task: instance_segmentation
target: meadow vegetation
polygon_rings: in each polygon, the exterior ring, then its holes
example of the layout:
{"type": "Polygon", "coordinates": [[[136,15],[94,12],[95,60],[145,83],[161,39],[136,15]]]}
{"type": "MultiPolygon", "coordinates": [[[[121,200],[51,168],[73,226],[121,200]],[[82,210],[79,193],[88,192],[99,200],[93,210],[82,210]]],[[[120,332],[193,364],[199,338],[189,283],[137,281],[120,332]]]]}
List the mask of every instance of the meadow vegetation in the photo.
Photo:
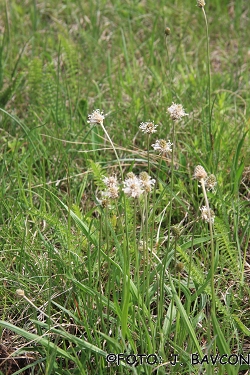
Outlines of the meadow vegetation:
{"type": "Polygon", "coordinates": [[[89,0],[13,1],[0,3],[0,197],[1,201],[0,220],[0,374],[5,375],[166,374],[248,374],[250,366],[250,276],[250,146],[249,137],[250,5],[243,0],[190,1],[89,0]]]}

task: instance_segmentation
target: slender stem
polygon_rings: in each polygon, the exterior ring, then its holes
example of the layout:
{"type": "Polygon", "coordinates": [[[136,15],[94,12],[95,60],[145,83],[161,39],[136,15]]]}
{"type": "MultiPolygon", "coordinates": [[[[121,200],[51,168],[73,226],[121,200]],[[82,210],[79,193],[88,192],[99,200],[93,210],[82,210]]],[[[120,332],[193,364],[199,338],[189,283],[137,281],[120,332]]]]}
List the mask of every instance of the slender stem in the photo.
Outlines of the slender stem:
{"type": "MultiPolygon", "coordinates": [[[[189,260],[188,275],[187,288],[189,288],[190,284],[191,270],[192,266],[193,254],[193,249],[194,235],[194,231],[193,229],[191,243],[190,253],[189,260]]],[[[195,229],[195,225],[194,223],[194,227],[195,229]]]]}
{"type": "MultiPolygon", "coordinates": [[[[168,252],[170,249],[170,235],[171,225],[172,211],[173,191],[173,180],[174,176],[173,172],[174,168],[174,161],[175,141],[175,121],[173,121],[173,125],[172,138],[173,146],[171,158],[171,172],[170,191],[170,210],[169,214],[168,233],[168,252]]],[[[170,319],[170,324],[172,321],[173,312],[174,304],[174,299],[173,295],[171,300],[170,319]]],[[[175,276],[176,268],[176,262],[174,265],[174,274],[175,276]]],[[[176,257],[176,246],[175,248],[175,252],[174,256],[176,257]]]]}
{"type": "MultiPolygon", "coordinates": [[[[137,285],[138,291],[140,288],[140,268],[139,251],[139,247],[137,243],[136,228],[136,219],[137,205],[137,201],[138,200],[134,199],[134,220],[133,235],[134,245],[133,245],[135,256],[135,265],[137,272],[137,285]]],[[[139,294],[138,296],[138,305],[139,303],[139,294]]]]}
{"type": "Polygon", "coordinates": [[[174,160],[175,142],[175,121],[173,121],[172,140],[173,146],[171,158],[171,172],[170,191],[170,211],[169,215],[168,234],[168,249],[169,251],[170,241],[170,234],[171,222],[172,210],[173,192],[173,188],[174,170],[174,160]]]}
{"type": "MultiPolygon", "coordinates": [[[[146,229],[143,229],[144,234],[143,238],[144,248],[144,260],[145,270],[146,280],[146,284],[147,292],[149,289],[150,271],[149,267],[149,263],[152,264],[149,261],[148,244],[148,215],[149,203],[148,196],[149,195],[145,194],[145,200],[143,224],[143,227],[146,229]]],[[[148,298],[149,297],[149,293],[146,293],[146,297],[148,298]]],[[[146,304],[150,302],[146,300],[146,304]]]]}
{"type": "MultiPolygon", "coordinates": [[[[177,337],[179,333],[180,329],[180,312],[178,308],[176,316],[176,326],[174,339],[175,347],[176,347],[178,343],[177,342],[177,337]]],[[[180,277],[180,272],[178,272],[178,294],[179,300],[181,297],[181,291],[180,282],[181,284],[180,277]]],[[[175,248],[176,246],[176,242],[178,241],[175,241],[175,248]]],[[[176,266],[175,269],[176,271],[176,266]]]]}
{"type": "MultiPolygon", "coordinates": [[[[106,205],[105,210],[105,222],[106,240],[106,252],[108,261],[107,268],[107,274],[109,275],[111,271],[110,257],[111,257],[110,251],[110,247],[109,234],[110,236],[109,229],[109,217],[108,208],[106,205]]],[[[107,322],[109,325],[110,307],[110,298],[111,288],[110,281],[110,277],[108,277],[107,287],[108,291],[107,298],[107,322]]],[[[101,280],[100,274],[99,277],[101,280]]]]}
{"type": "Polygon", "coordinates": [[[212,222],[211,218],[211,214],[205,186],[205,182],[203,178],[200,181],[202,188],[208,215],[209,221],[209,226],[211,242],[211,287],[212,299],[212,303],[211,308],[212,314],[215,314],[215,298],[214,279],[214,250],[213,231],[212,222]]]}
{"type": "Polygon", "coordinates": [[[101,269],[101,252],[102,246],[103,228],[103,212],[102,210],[100,217],[100,228],[99,232],[98,251],[98,277],[99,281],[98,285],[99,289],[99,296],[100,310],[100,315],[102,323],[103,323],[103,319],[102,310],[103,312],[102,305],[102,288],[101,269]]]}
{"type": "MultiPolygon", "coordinates": [[[[125,338],[127,334],[128,327],[127,323],[128,319],[129,304],[130,292],[130,259],[129,248],[128,225],[127,221],[126,202],[126,198],[124,194],[124,217],[125,223],[124,227],[126,242],[124,242],[123,251],[124,261],[123,284],[123,294],[122,317],[122,336],[125,338]]],[[[120,173],[123,180],[123,173],[122,168],[119,157],[117,153],[114,145],[110,137],[103,124],[104,123],[100,123],[102,128],[109,141],[114,152],[119,166],[120,173]]]]}
{"type": "Polygon", "coordinates": [[[210,145],[212,151],[213,149],[213,139],[211,123],[211,116],[212,118],[211,109],[211,96],[212,86],[211,88],[212,82],[211,78],[210,59],[209,39],[208,24],[206,14],[204,7],[202,7],[202,9],[205,21],[206,27],[206,38],[207,46],[206,44],[207,54],[207,65],[208,85],[208,103],[209,125],[210,145]]]}
{"type": "Polygon", "coordinates": [[[147,140],[147,149],[148,163],[148,173],[150,176],[150,166],[149,151],[149,140],[150,136],[148,133],[147,140]]]}
{"type": "Polygon", "coordinates": [[[58,325],[58,324],[51,316],[46,314],[43,310],[38,307],[27,297],[26,296],[25,294],[23,297],[32,307],[33,307],[38,311],[44,316],[46,317],[55,324],[58,325]]]}
{"type": "Polygon", "coordinates": [[[117,153],[113,143],[110,137],[103,124],[102,122],[101,124],[102,128],[109,141],[114,152],[118,163],[121,175],[121,177],[123,177],[123,173],[119,157],[117,153]]]}
{"type": "Polygon", "coordinates": [[[166,44],[167,58],[168,62],[169,72],[171,83],[171,87],[173,87],[173,77],[172,70],[172,66],[169,55],[169,51],[168,47],[167,38],[166,39],[166,44]]]}

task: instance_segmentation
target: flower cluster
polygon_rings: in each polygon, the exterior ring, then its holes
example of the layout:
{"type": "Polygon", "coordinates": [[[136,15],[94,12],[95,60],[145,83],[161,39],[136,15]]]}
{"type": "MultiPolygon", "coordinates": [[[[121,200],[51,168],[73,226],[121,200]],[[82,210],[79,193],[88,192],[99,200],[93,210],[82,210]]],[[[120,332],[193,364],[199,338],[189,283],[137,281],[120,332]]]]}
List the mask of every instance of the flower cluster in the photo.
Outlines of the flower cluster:
{"type": "MultiPolygon", "coordinates": [[[[212,190],[214,193],[214,189],[217,183],[216,178],[213,174],[212,174],[208,176],[207,173],[204,168],[200,165],[199,165],[195,167],[194,175],[193,177],[199,181],[201,183],[204,195],[206,200],[206,190],[212,190]]],[[[201,211],[201,215],[202,219],[213,224],[215,215],[213,211],[209,207],[208,203],[207,201],[207,206],[202,206],[204,207],[200,208],[201,211]]]]}
{"type": "Polygon", "coordinates": [[[123,189],[124,193],[130,197],[137,198],[138,198],[144,193],[149,193],[154,185],[155,184],[155,180],[150,177],[146,172],[141,172],[138,178],[134,173],[131,172],[127,174],[127,177],[123,183],[124,185],[123,189]]]}
{"type": "MultiPolygon", "coordinates": [[[[123,187],[122,189],[127,196],[135,198],[139,198],[143,193],[146,194],[150,193],[155,184],[156,181],[149,176],[147,172],[141,172],[138,178],[133,172],[129,172],[126,177],[125,181],[123,183],[123,187]]],[[[108,177],[104,177],[102,181],[105,183],[106,189],[100,192],[100,198],[96,197],[97,203],[103,207],[110,207],[109,203],[111,199],[117,199],[119,196],[119,186],[118,181],[116,176],[112,176],[108,177]]]]}
{"type": "MultiPolygon", "coordinates": [[[[163,139],[159,139],[155,141],[155,142],[152,146],[156,152],[157,150],[161,155],[165,155],[171,153],[172,149],[173,143],[170,142],[170,140],[167,141],[163,139]]],[[[179,120],[183,117],[188,115],[183,108],[184,107],[180,104],[176,104],[173,102],[172,104],[167,110],[170,115],[170,117],[173,121],[179,120]]],[[[139,127],[140,130],[144,133],[148,134],[152,134],[156,132],[157,125],[150,121],[151,122],[142,122],[139,127]]]]}

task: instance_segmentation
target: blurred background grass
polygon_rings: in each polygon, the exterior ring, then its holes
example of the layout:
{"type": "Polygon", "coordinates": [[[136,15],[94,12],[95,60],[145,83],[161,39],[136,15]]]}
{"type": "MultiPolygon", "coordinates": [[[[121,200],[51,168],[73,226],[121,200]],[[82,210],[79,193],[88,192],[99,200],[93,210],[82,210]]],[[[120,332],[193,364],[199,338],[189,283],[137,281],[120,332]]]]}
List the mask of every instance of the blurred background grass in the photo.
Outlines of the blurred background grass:
{"type": "MultiPolygon", "coordinates": [[[[90,160],[99,163],[105,171],[117,162],[98,128],[90,129],[86,116],[98,107],[107,114],[105,124],[123,162],[128,168],[147,145],[138,130],[139,122],[152,120],[159,124],[157,138],[170,139],[171,125],[166,111],[173,101],[182,104],[189,116],[177,129],[177,141],[175,153],[176,175],[175,188],[186,206],[190,203],[198,209],[191,180],[194,165],[202,163],[210,173],[216,174],[219,186],[217,197],[211,199],[217,214],[224,222],[229,237],[243,257],[249,247],[249,157],[249,80],[250,52],[249,5],[247,1],[208,1],[206,7],[209,26],[212,81],[212,125],[214,148],[210,147],[208,130],[207,93],[206,35],[203,16],[195,1],[61,1],[14,1],[0,3],[0,123],[0,175],[1,181],[0,196],[1,204],[0,221],[1,263],[2,283],[0,294],[2,300],[1,313],[3,319],[23,320],[22,305],[16,304],[15,291],[19,286],[36,295],[36,304],[40,305],[51,298],[52,294],[60,295],[72,287],[71,266],[76,279],[91,278],[90,273],[97,256],[90,253],[90,247],[82,231],[71,223],[71,219],[50,193],[55,193],[67,205],[73,208],[80,218],[83,214],[91,229],[95,211],[94,198],[96,189],[90,169],[90,160]],[[171,29],[170,36],[165,35],[166,26],[171,29]]],[[[236,307],[239,311],[239,318],[247,324],[247,309],[240,310],[246,301],[237,301],[236,307]]],[[[74,294],[71,290],[67,308],[75,309],[74,294]]],[[[176,209],[174,219],[177,223],[183,218],[183,211],[176,209]]],[[[162,181],[166,180],[167,167],[161,174],[162,181]]],[[[102,278],[108,277],[104,266],[102,278]]],[[[98,225],[93,225],[93,230],[98,231],[98,225]]],[[[168,196],[161,203],[166,203],[168,196]]]]}

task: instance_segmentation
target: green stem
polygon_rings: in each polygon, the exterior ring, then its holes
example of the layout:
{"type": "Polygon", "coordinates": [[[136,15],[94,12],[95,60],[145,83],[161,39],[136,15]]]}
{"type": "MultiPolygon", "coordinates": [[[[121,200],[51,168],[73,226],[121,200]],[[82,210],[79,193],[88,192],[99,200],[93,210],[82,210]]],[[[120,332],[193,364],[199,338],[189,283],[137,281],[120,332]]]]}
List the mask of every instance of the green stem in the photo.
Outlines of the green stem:
{"type": "Polygon", "coordinates": [[[99,301],[100,305],[99,306],[100,310],[100,315],[102,323],[103,323],[102,306],[102,287],[101,282],[102,284],[101,273],[101,251],[102,247],[103,225],[103,212],[102,210],[100,217],[100,228],[99,232],[98,251],[98,276],[99,284],[98,282],[99,294],[99,301]]]}
{"type": "Polygon", "coordinates": [[[212,299],[211,311],[215,316],[215,298],[214,279],[214,246],[213,233],[213,229],[209,204],[208,200],[205,186],[205,182],[203,178],[202,178],[200,182],[202,187],[204,197],[208,215],[209,221],[209,226],[211,242],[211,287],[212,299]]]}
{"type": "Polygon", "coordinates": [[[148,164],[148,173],[150,176],[150,166],[149,151],[149,142],[150,136],[148,133],[147,140],[147,150],[148,164]]]}
{"type": "MultiPolygon", "coordinates": [[[[111,257],[110,251],[110,247],[109,234],[110,236],[109,229],[109,217],[108,208],[106,205],[105,210],[105,222],[106,240],[106,252],[108,261],[107,268],[107,274],[110,275],[111,269],[110,257],[111,257]]],[[[110,296],[111,292],[110,277],[108,277],[108,283],[107,287],[108,291],[107,298],[107,324],[109,324],[110,308],[110,296]]],[[[99,274],[100,280],[101,278],[99,274]]]]}
{"type": "Polygon", "coordinates": [[[101,122],[101,126],[110,143],[113,150],[115,154],[119,167],[121,175],[122,179],[123,177],[123,173],[119,157],[117,153],[113,143],[110,137],[103,124],[101,122]]]}
{"type": "Polygon", "coordinates": [[[172,141],[173,145],[173,146],[171,158],[171,172],[170,191],[170,211],[169,215],[168,234],[168,249],[169,251],[170,241],[170,232],[171,224],[172,210],[173,192],[173,188],[174,170],[174,160],[175,142],[175,121],[173,121],[172,141]]]}
{"type": "Polygon", "coordinates": [[[209,125],[210,145],[212,151],[213,149],[213,139],[211,123],[211,116],[212,118],[211,109],[211,96],[212,86],[211,88],[212,83],[211,78],[210,59],[209,39],[208,24],[206,15],[204,7],[202,7],[202,9],[205,21],[206,27],[206,38],[207,46],[206,44],[207,54],[207,65],[208,85],[208,103],[209,125]]]}
{"type": "MultiPolygon", "coordinates": [[[[123,286],[123,294],[122,317],[122,336],[125,338],[127,334],[127,330],[128,312],[129,308],[130,288],[130,265],[129,244],[127,219],[126,206],[126,199],[125,194],[123,198],[124,204],[124,214],[125,226],[124,226],[126,242],[124,243],[123,250],[124,261],[123,286]]],[[[109,141],[114,152],[119,166],[120,173],[123,180],[123,172],[122,167],[120,161],[114,145],[110,137],[103,124],[104,123],[100,123],[102,128],[109,141]]]]}
{"type": "MultiPolygon", "coordinates": [[[[148,209],[149,203],[148,196],[149,195],[145,194],[145,202],[143,222],[143,234],[144,254],[144,266],[146,278],[146,288],[147,292],[146,294],[147,300],[149,296],[148,292],[149,290],[150,271],[149,266],[150,261],[149,263],[148,243],[148,209]]],[[[149,305],[150,303],[150,301],[149,300],[144,301],[149,305]]]]}

